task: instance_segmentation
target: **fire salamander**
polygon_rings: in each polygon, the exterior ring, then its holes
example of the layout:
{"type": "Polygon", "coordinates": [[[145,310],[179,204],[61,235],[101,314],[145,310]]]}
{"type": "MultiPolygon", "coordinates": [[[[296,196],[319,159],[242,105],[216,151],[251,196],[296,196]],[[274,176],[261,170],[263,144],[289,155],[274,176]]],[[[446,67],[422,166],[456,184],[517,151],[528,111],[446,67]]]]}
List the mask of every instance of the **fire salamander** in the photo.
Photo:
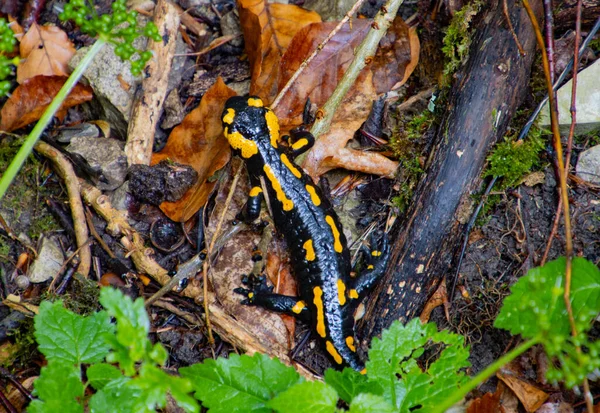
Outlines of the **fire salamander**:
{"type": "Polygon", "coordinates": [[[378,250],[371,251],[368,265],[360,277],[353,278],[350,255],[340,222],[329,200],[302,169],[294,163],[295,157],[309,149],[314,143],[314,137],[305,130],[296,130],[288,140],[288,145],[281,145],[278,119],[271,109],[265,107],[259,97],[232,97],[227,101],[222,117],[225,136],[236,153],[245,160],[251,185],[248,201],[242,215],[245,221],[252,221],[259,216],[263,194],[260,178],[263,177],[275,224],[278,230],[282,232],[290,250],[293,269],[299,286],[299,298],[272,293],[273,288],[267,286],[264,275],[242,278],[246,288],[238,288],[234,291],[245,296],[244,304],[264,307],[271,310],[293,315],[312,324],[313,331],[323,340],[325,349],[338,366],[348,365],[358,371],[364,372],[364,366],[356,352],[357,342],[354,336],[354,313],[358,304],[370,288],[384,274],[389,248],[385,236],[378,250]]]}

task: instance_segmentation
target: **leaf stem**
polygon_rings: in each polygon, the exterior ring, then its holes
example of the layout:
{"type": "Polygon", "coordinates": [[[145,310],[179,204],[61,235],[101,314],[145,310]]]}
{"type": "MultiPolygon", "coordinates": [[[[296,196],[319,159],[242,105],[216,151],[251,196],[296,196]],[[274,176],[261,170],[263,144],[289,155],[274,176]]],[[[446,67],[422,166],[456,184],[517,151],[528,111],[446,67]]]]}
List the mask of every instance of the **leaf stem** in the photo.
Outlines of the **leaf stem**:
{"type": "Polygon", "coordinates": [[[47,108],[29,135],[0,179],[0,200],[2,199],[10,185],[16,176],[42,134],[56,113],[60,108],[70,93],[94,58],[106,43],[105,39],[99,38],[93,45],[79,63],[47,108]]]}
{"type": "Polygon", "coordinates": [[[464,398],[467,394],[489,378],[502,367],[510,362],[533,346],[541,341],[541,337],[538,336],[523,343],[495,361],[490,365],[453,393],[438,406],[433,411],[433,413],[442,413],[464,398]]]}

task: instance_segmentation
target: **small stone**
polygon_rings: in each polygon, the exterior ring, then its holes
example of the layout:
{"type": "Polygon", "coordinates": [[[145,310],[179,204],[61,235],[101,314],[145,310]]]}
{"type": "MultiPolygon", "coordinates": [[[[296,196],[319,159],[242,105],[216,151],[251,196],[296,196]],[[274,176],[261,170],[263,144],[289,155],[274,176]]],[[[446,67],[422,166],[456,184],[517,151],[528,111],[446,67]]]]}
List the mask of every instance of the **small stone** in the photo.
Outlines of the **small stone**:
{"type": "Polygon", "coordinates": [[[600,145],[597,145],[583,152],[579,156],[576,171],[577,176],[589,182],[596,184],[600,184],[600,145]]]}
{"type": "Polygon", "coordinates": [[[92,169],[100,172],[102,179],[97,184],[100,190],[113,190],[122,185],[125,180],[127,172],[127,159],[122,147],[122,143],[116,139],[106,138],[74,137],[67,149],[71,153],[78,154],[86,160],[92,169]]]}
{"type": "Polygon", "coordinates": [[[163,201],[175,202],[181,198],[187,191],[198,180],[198,174],[192,167],[166,161],[162,161],[157,164],[152,166],[138,165],[133,165],[130,169],[130,190],[132,195],[141,201],[155,205],[160,205],[163,201]]]}
{"type": "Polygon", "coordinates": [[[38,255],[29,268],[27,276],[32,283],[40,283],[55,278],[58,274],[64,262],[64,257],[59,244],[50,238],[44,237],[42,240],[38,255]]]}
{"type": "MultiPolygon", "coordinates": [[[[576,106],[577,112],[575,134],[582,134],[591,132],[600,128],[600,81],[600,59],[599,59],[582,71],[578,73],[577,86],[576,106]]],[[[572,79],[557,90],[557,103],[559,114],[559,125],[562,133],[567,133],[569,129],[571,121],[570,107],[571,103],[572,79]]],[[[548,102],[542,109],[540,116],[540,126],[550,129],[550,117],[548,102]]]]}
{"type": "Polygon", "coordinates": [[[523,178],[523,184],[529,187],[532,187],[539,184],[543,184],[545,181],[545,173],[542,171],[536,171],[538,172],[534,172],[527,175],[523,178]]]}
{"type": "Polygon", "coordinates": [[[31,282],[30,281],[28,277],[23,275],[18,275],[20,276],[16,277],[15,282],[18,288],[24,290],[28,288],[31,282]]]}

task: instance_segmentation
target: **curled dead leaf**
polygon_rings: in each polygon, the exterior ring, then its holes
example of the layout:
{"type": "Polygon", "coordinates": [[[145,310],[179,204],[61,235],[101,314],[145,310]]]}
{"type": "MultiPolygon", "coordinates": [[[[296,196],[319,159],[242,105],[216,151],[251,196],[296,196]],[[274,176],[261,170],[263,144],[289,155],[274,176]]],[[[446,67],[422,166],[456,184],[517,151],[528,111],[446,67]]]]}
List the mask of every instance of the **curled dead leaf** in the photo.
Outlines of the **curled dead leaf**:
{"type": "MultiPolygon", "coordinates": [[[[5,104],[0,112],[0,130],[9,132],[20,128],[38,120],[61,88],[67,78],[59,76],[37,76],[26,80],[14,90],[12,94],[5,104]]],[[[57,113],[57,118],[62,118],[68,108],[82,103],[91,100],[93,96],[92,88],[78,83],[73,89],[57,113]]]]}
{"type": "Polygon", "coordinates": [[[181,164],[190,165],[198,172],[198,181],[178,202],[163,202],[160,206],[161,210],[173,221],[182,222],[186,221],[204,205],[216,183],[207,181],[211,176],[228,162],[231,154],[229,145],[222,132],[221,115],[226,100],[237,93],[225,85],[222,79],[218,78],[214,85],[206,92],[201,101],[200,105],[186,116],[181,124],[174,128],[163,150],[153,155],[151,164],[155,164],[164,159],[169,159],[181,164]]]}
{"type": "Polygon", "coordinates": [[[266,0],[240,0],[238,3],[241,25],[244,34],[245,46],[251,66],[251,94],[260,96],[267,102],[272,101],[276,94],[280,75],[279,67],[281,59],[296,34],[305,26],[311,23],[322,21],[320,17],[316,12],[306,10],[294,5],[276,3],[267,5],[266,0]]]}
{"type": "Polygon", "coordinates": [[[40,26],[34,23],[22,38],[20,45],[20,53],[22,60],[17,69],[17,82],[22,83],[26,80],[39,75],[52,76],[68,76],[69,72],[68,67],[68,63],[76,51],[72,43],[65,32],[57,26],[40,26]]]}

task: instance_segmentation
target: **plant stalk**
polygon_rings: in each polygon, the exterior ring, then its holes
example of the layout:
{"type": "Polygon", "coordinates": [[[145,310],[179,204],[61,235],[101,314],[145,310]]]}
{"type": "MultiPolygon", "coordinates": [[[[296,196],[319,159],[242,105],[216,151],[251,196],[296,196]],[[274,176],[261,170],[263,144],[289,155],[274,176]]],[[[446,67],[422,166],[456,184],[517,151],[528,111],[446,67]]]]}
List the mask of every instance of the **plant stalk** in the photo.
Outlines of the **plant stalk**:
{"type": "Polygon", "coordinates": [[[106,40],[99,38],[92,46],[71,74],[38,121],[36,125],[29,135],[0,179],[0,201],[2,199],[14,179],[18,173],[44,131],[56,113],[60,108],[70,93],[94,58],[107,42],[106,40]]]}
{"type": "Polygon", "coordinates": [[[510,362],[533,346],[537,344],[541,341],[538,336],[523,343],[492,363],[463,386],[458,389],[433,410],[433,413],[443,413],[448,409],[461,400],[471,391],[475,389],[479,385],[484,382],[502,367],[510,362]]]}

